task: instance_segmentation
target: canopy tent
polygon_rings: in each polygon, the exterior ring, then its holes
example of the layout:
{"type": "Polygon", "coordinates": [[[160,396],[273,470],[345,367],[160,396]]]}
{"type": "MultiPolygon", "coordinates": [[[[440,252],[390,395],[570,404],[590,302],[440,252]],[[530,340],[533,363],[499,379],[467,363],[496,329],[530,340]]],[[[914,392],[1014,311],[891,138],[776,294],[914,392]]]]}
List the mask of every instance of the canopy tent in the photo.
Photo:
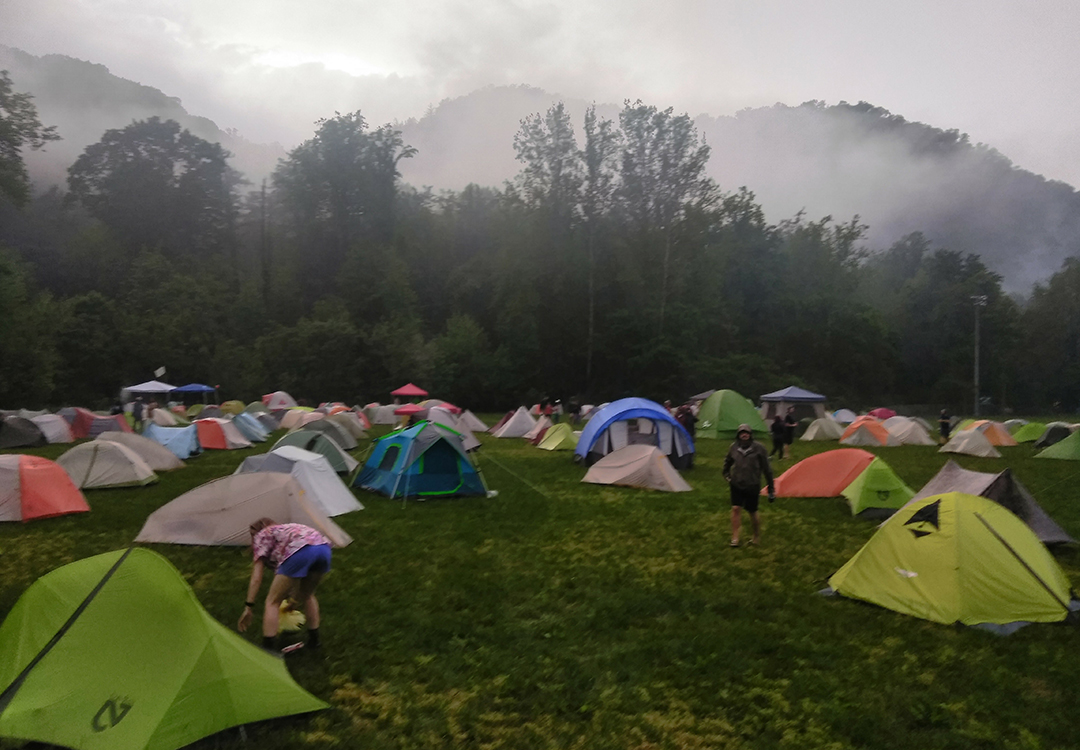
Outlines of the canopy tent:
{"type": "Polygon", "coordinates": [[[45,445],[48,441],[40,427],[32,420],[16,416],[5,416],[0,422],[0,449],[4,449],[24,447],[36,447],[45,445]]]}
{"type": "Polygon", "coordinates": [[[635,487],[670,492],[685,492],[693,490],[674,468],[666,456],[656,446],[639,444],[625,446],[606,455],[591,466],[582,481],[587,483],[635,487]]]}
{"type": "Polygon", "coordinates": [[[981,432],[976,429],[958,431],[945,445],[940,448],[938,452],[963,454],[986,458],[1000,458],[1001,455],[981,432]]]}
{"type": "Polygon", "coordinates": [[[230,727],[329,707],[294,682],[281,659],[259,648],[214,619],[200,604],[184,578],[165,558],[150,550],[134,548],[106,553],[65,565],[41,577],[23,593],[0,628],[0,736],[73,748],[145,748],[173,750],[230,727]]]}
{"type": "Polygon", "coordinates": [[[132,400],[133,397],[143,394],[167,394],[177,389],[175,386],[155,380],[151,380],[140,384],[125,387],[121,391],[121,400],[124,401],[132,400]]]}
{"type": "Polygon", "coordinates": [[[605,455],[631,444],[655,445],[668,457],[675,468],[691,467],[695,450],[693,439],[679,422],[661,405],[649,400],[640,398],[625,398],[613,402],[598,410],[583,429],[575,449],[575,457],[590,466],[605,455]]]}
{"type": "Polygon", "coordinates": [[[169,450],[159,443],[145,436],[132,433],[108,432],[97,437],[95,441],[103,441],[119,443],[132,451],[141,458],[152,471],[169,471],[182,468],[186,465],[169,450]]]}
{"type": "Polygon", "coordinates": [[[904,483],[890,466],[880,458],[876,458],[840,493],[848,500],[852,515],[862,515],[866,517],[879,517],[889,515],[904,506],[914,496],[914,491],[904,483]]]}
{"type": "Polygon", "coordinates": [[[155,424],[150,424],[143,430],[143,436],[160,444],[174,454],[178,459],[185,460],[202,452],[198,439],[197,429],[195,425],[190,425],[183,427],[162,427],[155,424]]]}
{"type": "Polygon", "coordinates": [[[725,389],[716,391],[703,402],[699,410],[695,439],[712,438],[733,440],[736,436],[736,431],[740,424],[747,424],[760,436],[768,433],[768,428],[757,410],[750,401],[735,391],[725,389]]]}
{"type": "Polygon", "coordinates": [[[216,398],[217,390],[213,387],[208,385],[197,383],[192,383],[175,388],[170,392],[170,396],[175,396],[179,395],[181,398],[189,394],[197,394],[202,396],[202,400],[204,404],[207,402],[206,394],[214,393],[216,398]]]}
{"type": "Polygon", "coordinates": [[[1072,460],[1080,460],[1080,432],[1074,432],[1064,439],[1046,448],[1034,456],[1036,458],[1042,458],[1072,460]]]}
{"type": "Polygon", "coordinates": [[[982,497],[953,492],[913,501],[883,524],[866,545],[829,579],[831,589],[844,596],[864,600],[902,613],[940,623],[989,624],[1001,626],[1026,622],[1052,622],[1064,620],[1069,613],[1069,582],[1053,558],[1028,527],[1009,510],[982,497]]]}
{"type": "Polygon", "coordinates": [[[820,453],[798,462],[778,477],[774,483],[776,495],[780,497],[839,497],[856,477],[862,473],[875,458],[874,454],[864,450],[852,448],[844,448],[820,453]]]}
{"type": "Polygon", "coordinates": [[[74,441],[74,437],[69,424],[63,417],[53,414],[46,414],[35,417],[31,419],[41,432],[49,444],[60,443],[70,443],[74,441]]]}
{"type": "Polygon", "coordinates": [[[264,472],[289,473],[305,491],[307,497],[329,517],[335,516],[363,509],[363,505],[359,503],[344,483],[340,479],[324,456],[293,446],[283,446],[267,453],[246,458],[234,473],[238,474],[264,472]]]}
{"type": "Polygon", "coordinates": [[[996,474],[964,469],[950,459],[932,479],[914,495],[913,500],[949,492],[959,492],[984,497],[1007,508],[1024,521],[1044,544],[1075,543],[1074,539],[1050,517],[1009,469],[996,474]]]}
{"type": "Polygon", "coordinates": [[[784,415],[789,407],[794,407],[796,416],[800,418],[805,417],[816,419],[824,417],[826,413],[824,406],[827,399],[824,395],[811,392],[795,386],[790,386],[783,389],[762,395],[760,399],[762,403],[761,417],[766,420],[777,414],[784,415]]]}
{"type": "Polygon", "coordinates": [[[410,398],[422,398],[428,396],[428,392],[410,382],[403,386],[391,391],[391,396],[410,398]]]}
{"type": "Polygon", "coordinates": [[[359,464],[353,457],[348,454],[330,437],[323,433],[307,430],[301,430],[284,435],[273,447],[273,449],[286,445],[291,445],[321,454],[326,458],[337,473],[351,473],[359,464]]]}
{"type": "Polygon", "coordinates": [[[442,425],[423,421],[406,429],[393,432],[375,441],[370,455],[363,468],[356,476],[353,485],[394,498],[424,498],[474,495],[486,495],[487,489],[480,474],[469,459],[458,434],[442,425]]]}
{"type": "Polygon", "coordinates": [[[138,454],[121,444],[102,440],[95,440],[74,446],[59,457],[57,462],[71,478],[73,483],[81,489],[141,486],[155,482],[159,479],[154,472],[138,454]]]}
{"type": "Polygon", "coordinates": [[[13,454],[0,455],[0,521],[24,521],[89,511],[85,498],[61,466],[50,460],[36,456],[13,454]]]}
{"type": "Polygon", "coordinates": [[[318,530],[336,547],[345,547],[353,539],[325,514],[289,474],[260,472],[231,475],[211,481],[185,493],[150,514],[135,541],[139,542],[215,546],[245,546],[251,544],[250,525],[261,518],[269,518],[279,523],[300,523],[318,530]]]}

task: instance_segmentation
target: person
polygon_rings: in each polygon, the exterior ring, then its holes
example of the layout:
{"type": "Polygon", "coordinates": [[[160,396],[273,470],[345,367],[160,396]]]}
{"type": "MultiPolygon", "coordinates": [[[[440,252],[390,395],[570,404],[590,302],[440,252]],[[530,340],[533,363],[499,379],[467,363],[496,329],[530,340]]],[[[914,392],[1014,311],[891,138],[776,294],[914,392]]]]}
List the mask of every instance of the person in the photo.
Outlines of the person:
{"type": "Polygon", "coordinates": [[[774,480],[765,446],[753,440],[752,429],[745,423],[738,427],[736,440],[730,447],[724,461],[722,473],[730,487],[731,503],[731,547],[739,547],[743,508],[749,513],[752,522],[753,534],[750,545],[760,544],[761,527],[758,509],[762,473],[766,477],[769,503],[775,500],[774,480]]]}
{"type": "Polygon", "coordinates": [[[541,413],[551,422],[551,418],[553,414],[553,408],[552,403],[549,399],[545,399],[542,403],[541,413]]]}
{"type": "Polygon", "coordinates": [[[572,426],[576,426],[580,423],[581,415],[581,407],[580,400],[576,397],[571,399],[569,407],[569,420],[572,426]]]}
{"type": "Polygon", "coordinates": [[[697,419],[691,404],[686,403],[676,409],[675,419],[684,427],[692,440],[695,436],[697,419]]]}
{"type": "Polygon", "coordinates": [[[795,416],[795,409],[791,405],[787,410],[784,420],[785,433],[784,434],[784,439],[786,451],[786,458],[791,458],[792,450],[792,445],[794,441],[796,427],[798,422],[795,416]]]}
{"type": "Polygon", "coordinates": [[[780,460],[784,458],[786,439],[786,428],[784,420],[778,412],[770,424],[770,432],[772,439],[773,447],[769,454],[770,459],[775,453],[780,460]]]}
{"type": "Polygon", "coordinates": [[[951,429],[951,420],[946,409],[942,409],[939,418],[939,429],[942,440],[947,442],[948,441],[951,429]]]}
{"type": "Polygon", "coordinates": [[[143,425],[143,421],[145,410],[141,396],[136,398],[132,408],[133,425],[134,431],[141,432],[143,425]]]}
{"type": "Polygon", "coordinates": [[[252,622],[255,600],[261,587],[265,568],[270,567],[274,573],[263,607],[263,647],[271,651],[275,648],[282,602],[288,597],[292,609],[303,609],[306,617],[307,635],[306,645],[311,648],[319,648],[321,615],[315,592],[322,579],[331,567],[330,541],[314,528],[295,523],[279,524],[268,518],[261,518],[249,527],[252,539],[253,565],[243,612],[236,626],[240,632],[245,632],[252,622]]]}
{"type": "Polygon", "coordinates": [[[552,422],[555,424],[559,423],[561,416],[563,412],[563,408],[561,400],[557,399],[552,409],[552,422]]]}

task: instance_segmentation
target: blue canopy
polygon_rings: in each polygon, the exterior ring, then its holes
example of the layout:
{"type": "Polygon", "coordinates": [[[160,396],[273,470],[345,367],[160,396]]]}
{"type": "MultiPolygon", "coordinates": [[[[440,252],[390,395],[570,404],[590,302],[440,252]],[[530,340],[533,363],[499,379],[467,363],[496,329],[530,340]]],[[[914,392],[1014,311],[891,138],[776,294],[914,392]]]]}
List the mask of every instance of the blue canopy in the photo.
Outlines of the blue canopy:
{"type": "Polygon", "coordinates": [[[595,412],[583,430],[574,453],[583,460],[590,461],[589,456],[600,437],[615,422],[638,418],[643,418],[658,422],[665,422],[671,424],[676,435],[682,438],[683,449],[678,448],[678,440],[673,441],[672,452],[678,456],[694,454],[694,441],[685,429],[663,406],[647,399],[637,398],[625,398],[613,402],[595,412]]]}
{"type": "Polygon", "coordinates": [[[790,403],[809,402],[823,402],[827,400],[824,395],[818,394],[793,386],[764,395],[760,397],[763,402],[786,402],[790,403]]]}
{"type": "Polygon", "coordinates": [[[191,383],[180,387],[175,388],[170,392],[175,393],[197,393],[214,392],[215,388],[207,385],[195,383],[191,383]]]}

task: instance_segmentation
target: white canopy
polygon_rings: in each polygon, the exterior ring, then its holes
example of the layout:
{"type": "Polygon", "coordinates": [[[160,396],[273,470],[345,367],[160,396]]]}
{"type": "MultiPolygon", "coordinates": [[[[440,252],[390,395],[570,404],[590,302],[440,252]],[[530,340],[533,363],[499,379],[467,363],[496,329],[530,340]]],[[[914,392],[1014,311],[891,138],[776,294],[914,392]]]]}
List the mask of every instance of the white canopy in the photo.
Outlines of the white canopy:
{"type": "Polygon", "coordinates": [[[151,380],[146,382],[131,386],[126,387],[122,389],[122,394],[126,393],[130,394],[151,393],[157,394],[162,393],[167,393],[175,389],[175,386],[155,380],[151,380]]]}

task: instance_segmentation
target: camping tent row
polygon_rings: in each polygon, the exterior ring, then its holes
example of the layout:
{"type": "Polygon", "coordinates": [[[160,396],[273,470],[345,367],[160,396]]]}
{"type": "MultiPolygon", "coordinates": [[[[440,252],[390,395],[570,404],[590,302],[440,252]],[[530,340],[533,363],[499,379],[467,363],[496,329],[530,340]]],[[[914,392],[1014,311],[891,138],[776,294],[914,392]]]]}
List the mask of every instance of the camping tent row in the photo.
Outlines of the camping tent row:
{"type": "Polygon", "coordinates": [[[820,441],[839,440],[843,445],[856,446],[875,446],[879,447],[903,445],[937,445],[919,421],[907,417],[895,416],[881,422],[870,416],[858,417],[846,429],[831,417],[827,416],[813,421],[800,439],[806,441],[820,441]]]}
{"type": "Polygon", "coordinates": [[[100,435],[97,439],[74,446],[58,458],[57,462],[70,477],[73,483],[81,489],[134,486],[142,486],[158,480],[155,471],[167,471],[181,468],[185,465],[174,453],[155,441],[141,435],[112,432],[100,435]]]}

